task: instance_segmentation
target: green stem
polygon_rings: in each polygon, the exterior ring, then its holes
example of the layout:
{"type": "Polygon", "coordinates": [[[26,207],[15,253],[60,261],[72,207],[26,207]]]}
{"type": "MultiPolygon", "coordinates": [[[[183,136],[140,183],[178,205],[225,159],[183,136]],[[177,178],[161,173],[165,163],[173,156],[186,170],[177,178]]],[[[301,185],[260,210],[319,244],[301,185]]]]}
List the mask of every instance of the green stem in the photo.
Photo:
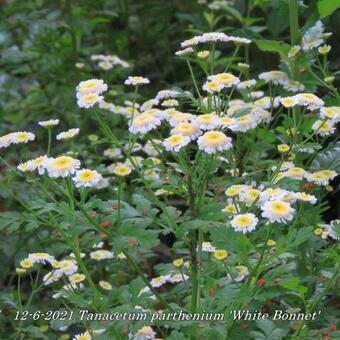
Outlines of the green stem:
{"type": "Polygon", "coordinates": [[[48,127],[48,143],[47,152],[47,156],[51,155],[50,154],[51,147],[52,135],[52,131],[50,127],[48,127]]]}
{"type": "MultiPolygon", "coordinates": [[[[298,10],[298,1],[296,0],[288,0],[289,12],[290,33],[291,46],[292,45],[293,46],[298,43],[299,37],[299,31],[298,10]]],[[[291,69],[292,77],[295,81],[298,77],[298,72],[297,65],[292,60],[291,65],[291,69]]]]}

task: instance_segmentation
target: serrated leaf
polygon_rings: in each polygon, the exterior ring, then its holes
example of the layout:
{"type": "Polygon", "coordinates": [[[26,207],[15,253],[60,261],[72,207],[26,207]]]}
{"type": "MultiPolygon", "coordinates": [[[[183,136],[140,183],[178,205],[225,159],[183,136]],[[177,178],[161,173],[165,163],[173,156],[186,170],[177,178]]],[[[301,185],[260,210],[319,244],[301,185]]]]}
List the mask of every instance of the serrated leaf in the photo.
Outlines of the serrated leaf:
{"type": "Polygon", "coordinates": [[[266,52],[270,52],[279,53],[281,58],[284,60],[288,60],[288,53],[290,49],[290,45],[289,45],[285,43],[273,40],[268,40],[262,39],[264,40],[255,40],[257,47],[261,50],[266,52]]]}
{"type": "Polygon", "coordinates": [[[322,152],[321,152],[317,155],[312,163],[312,166],[319,169],[327,169],[334,170],[338,172],[340,172],[340,142],[337,142],[333,147],[326,151],[322,152]]]}

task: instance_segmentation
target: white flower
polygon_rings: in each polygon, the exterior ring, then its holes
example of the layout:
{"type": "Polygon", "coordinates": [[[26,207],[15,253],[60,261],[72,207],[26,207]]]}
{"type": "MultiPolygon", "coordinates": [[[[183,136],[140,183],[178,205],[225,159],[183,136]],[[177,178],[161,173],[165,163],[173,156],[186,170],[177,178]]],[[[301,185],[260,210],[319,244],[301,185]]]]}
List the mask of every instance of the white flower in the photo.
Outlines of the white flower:
{"type": "Polygon", "coordinates": [[[141,105],[140,109],[142,112],[153,108],[153,106],[155,106],[159,105],[159,100],[155,99],[150,99],[146,101],[141,105]]]}
{"type": "Polygon", "coordinates": [[[103,249],[101,249],[90,253],[90,257],[91,259],[100,260],[107,259],[111,259],[115,256],[114,255],[111,251],[103,249]]]}
{"type": "Polygon", "coordinates": [[[269,201],[265,202],[263,206],[261,207],[262,211],[262,216],[266,218],[268,218],[271,223],[276,222],[286,224],[293,219],[294,215],[295,209],[291,207],[289,203],[283,201],[277,200],[273,200],[275,201],[269,201]]]}
{"type": "Polygon", "coordinates": [[[331,120],[317,120],[312,126],[312,130],[316,133],[322,136],[327,136],[333,134],[335,131],[335,127],[332,122],[331,120]]]}
{"type": "Polygon", "coordinates": [[[284,83],[283,88],[289,91],[295,92],[304,91],[305,89],[304,85],[300,83],[297,81],[291,80],[287,80],[285,84],[284,83]]]}
{"type": "Polygon", "coordinates": [[[181,135],[189,137],[192,140],[194,140],[202,134],[202,132],[199,128],[195,126],[191,123],[182,123],[177,125],[169,132],[172,134],[181,134],[181,135]]]}
{"type": "Polygon", "coordinates": [[[288,53],[288,57],[292,59],[296,56],[301,49],[302,48],[298,45],[294,45],[296,46],[292,46],[288,53]]]}
{"type": "Polygon", "coordinates": [[[155,288],[157,288],[163,285],[167,282],[167,277],[162,275],[161,276],[154,278],[150,281],[151,286],[155,288]]]}
{"type": "Polygon", "coordinates": [[[47,262],[52,263],[50,262],[54,261],[54,257],[51,255],[47,253],[39,252],[35,253],[32,253],[28,255],[28,259],[34,263],[39,263],[44,264],[47,262]]]}
{"type": "Polygon", "coordinates": [[[102,289],[107,290],[112,290],[112,286],[109,282],[105,281],[101,280],[103,281],[99,281],[99,285],[102,289]]]}
{"type": "Polygon", "coordinates": [[[155,98],[155,100],[159,100],[158,101],[169,98],[174,98],[178,97],[181,93],[177,91],[171,90],[162,90],[158,92],[155,98]]]}
{"type": "Polygon", "coordinates": [[[264,92],[262,91],[254,91],[250,93],[251,98],[254,99],[260,98],[264,96],[264,92]]]}
{"type": "Polygon", "coordinates": [[[130,76],[125,80],[124,84],[127,85],[132,85],[134,86],[144,84],[149,84],[150,82],[148,78],[146,78],[139,76],[130,76]]]}
{"type": "Polygon", "coordinates": [[[211,131],[204,133],[204,135],[200,136],[197,141],[200,150],[202,150],[209,154],[211,154],[215,153],[219,151],[222,151],[230,149],[232,147],[231,138],[226,136],[223,132],[217,131],[211,131]]]}
{"type": "Polygon", "coordinates": [[[218,74],[209,76],[208,79],[209,80],[212,82],[217,82],[221,84],[223,84],[224,87],[231,87],[240,83],[240,82],[239,78],[230,73],[220,73],[218,74]]]}
{"type": "Polygon", "coordinates": [[[295,196],[298,200],[306,202],[310,202],[311,204],[315,204],[317,202],[317,198],[313,195],[304,193],[305,192],[297,192],[296,191],[295,196]]]}
{"type": "Polygon", "coordinates": [[[177,56],[184,56],[192,54],[194,52],[193,48],[189,47],[187,48],[186,48],[182,50],[176,51],[175,54],[177,56]]]}
{"type": "Polygon", "coordinates": [[[150,326],[143,326],[142,328],[137,331],[138,332],[134,334],[130,333],[129,336],[129,340],[151,340],[156,339],[156,334],[150,326]]]}
{"type": "Polygon", "coordinates": [[[242,89],[250,88],[254,86],[255,84],[256,86],[256,80],[254,79],[250,79],[252,80],[248,80],[240,82],[237,86],[237,88],[242,89]]]}
{"type": "Polygon", "coordinates": [[[179,102],[175,99],[170,99],[163,101],[161,105],[164,107],[174,107],[179,105],[179,102]]]}
{"type": "Polygon", "coordinates": [[[224,84],[221,83],[216,81],[207,81],[202,87],[206,92],[211,93],[219,92],[225,87],[224,84]]]}
{"type": "Polygon", "coordinates": [[[216,250],[217,249],[213,246],[212,246],[211,242],[203,242],[202,245],[202,251],[205,252],[214,253],[216,250]]]}
{"type": "Polygon", "coordinates": [[[11,134],[11,143],[15,144],[24,143],[28,143],[29,141],[33,141],[35,140],[35,136],[34,134],[30,132],[23,131],[21,132],[16,132],[11,134]]]}
{"type": "Polygon", "coordinates": [[[96,104],[100,104],[104,99],[104,97],[99,95],[95,93],[88,93],[90,94],[80,95],[77,94],[77,104],[80,108],[84,108],[87,109],[92,107],[96,104]]]}
{"type": "Polygon", "coordinates": [[[160,118],[154,115],[146,113],[147,111],[134,118],[133,120],[130,127],[129,126],[129,131],[134,134],[139,133],[140,133],[144,134],[152,130],[157,128],[157,126],[161,125],[161,121],[160,118]]]}
{"type": "Polygon", "coordinates": [[[78,271],[78,267],[75,261],[73,260],[63,260],[59,262],[58,262],[56,266],[57,270],[54,272],[58,275],[64,274],[68,276],[73,274],[77,272],[78,271]]]}
{"type": "Polygon", "coordinates": [[[27,170],[32,171],[33,171],[37,169],[39,174],[41,175],[44,174],[45,170],[45,163],[48,158],[46,155],[44,155],[31,160],[28,162],[27,163],[27,170]]]}
{"type": "Polygon", "coordinates": [[[72,138],[78,134],[79,134],[80,129],[78,128],[72,128],[74,129],[70,129],[67,131],[59,133],[56,137],[57,140],[69,139],[72,138]]]}
{"type": "Polygon", "coordinates": [[[305,176],[308,181],[313,182],[318,185],[322,185],[325,186],[329,184],[329,181],[333,179],[337,176],[337,172],[336,172],[332,170],[322,170],[312,173],[307,173],[305,176]]]}
{"type": "Polygon", "coordinates": [[[184,274],[183,275],[180,273],[175,273],[177,274],[173,274],[169,277],[168,281],[171,283],[178,283],[183,281],[187,281],[189,278],[189,276],[184,274]]]}
{"type": "Polygon", "coordinates": [[[268,71],[270,72],[265,72],[260,74],[258,77],[263,80],[267,83],[271,81],[274,85],[280,85],[278,84],[284,85],[286,82],[288,78],[287,74],[281,71],[268,71]]]}
{"type": "Polygon", "coordinates": [[[319,46],[324,43],[324,38],[330,35],[329,33],[324,33],[324,28],[323,24],[319,19],[315,24],[315,25],[310,28],[305,34],[302,39],[302,47],[304,51],[306,51],[310,50],[319,46]]]}
{"type": "Polygon", "coordinates": [[[76,335],[73,338],[73,340],[91,340],[92,338],[89,332],[87,330],[86,332],[76,335]]]}
{"type": "Polygon", "coordinates": [[[105,84],[103,80],[99,79],[91,79],[84,81],[80,82],[76,89],[79,95],[96,94],[100,94],[106,91],[107,91],[108,87],[107,84],[105,84]]]}
{"type": "Polygon", "coordinates": [[[296,106],[298,104],[298,100],[294,97],[284,97],[286,98],[282,98],[281,97],[280,102],[284,107],[288,108],[296,106]]]}
{"type": "Polygon", "coordinates": [[[247,213],[245,214],[239,214],[234,216],[231,221],[231,225],[235,231],[245,233],[255,230],[256,226],[258,222],[258,218],[253,214],[251,213],[247,213]]]}
{"type": "Polygon", "coordinates": [[[61,157],[53,158],[48,158],[44,163],[44,165],[47,171],[49,176],[55,178],[62,177],[66,177],[75,173],[76,171],[80,166],[80,161],[69,156],[59,156],[61,157]]]}
{"type": "Polygon", "coordinates": [[[322,107],[320,110],[320,118],[324,119],[324,120],[328,119],[333,123],[338,123],[340,120],[340,107],[336,106],[338,107],[332,106],[334,107],[322,107]]]}
{"type": "Polygon", "coordinates": [[[311,93],[300,93],[294,96],[294,98],[296,98],[298,102],[298,104],[303,106],[307,106],[307,109],[312,110],[318,109],[324,106],[324,101],[319,98],[315,95],[311,93]]]}
{"type": "Polygon", "coordinates": [[[46,127],[55,126],[59,124],[59,119],[51,119],[49,120],[43,121],[39,121],[38,124],[43,127],[46,127]]]}
{"type": "Polygon", "coordinates": [[[237,272],[237,278],[236,276],[235,281],[240,282],[246,277],[249,275],[249,271],[247,267],[243,266],[235,266],[235,268],[237,272]]]}
{"type": "Polygon", "coordinates": [[[186,136],[184,136],[180,134],[175,134],[167,138],[163,141],[163,145],[167,151],[173,151],[177,152],[183,147],[190,143],[190,138],[186,136]]]}
{"type": "Polygon", "coordinates": [[[62,274],[61,272],[55,271],[51,271],[44,275],[43,280],[43,284],[45,285],[49,285],[49,284],[57,281],[61,278],[62,274]]]}
{"type": "Polygon", "coordinates": [[[217,128],[219,125],[220,124],[218,116],[214,114],[201,114],[203,115],[196,116],[194,120],[193,119],[192,124],[200,129],[205,130],[211,130],[217,128]]]}
{"type": "Polygon", "coordinates": [[[103,155],[106,157],[111,159],[116,158],[121,158],[122,156],[122,152],[119,148],[113,147],[111,148],[107,148],[109,149],[104,150],[103,155]]]}
{"type": "Polygon", "coordinates": [[[75,177],[72,178],[73,182],[74,180],[75,185],[77,188],[86,187],[96,187],[102,177],[97,171],[93,170],[86,169],[82,169],[77,171],[76,170],[75,177]]]}
{"type": "Polygon", "coordinates": [[[244,132],[248,131],[248,130],[256,127],[258,123],[258,119],[253,115],[249,114],[247,114],[240,117],[236,118],[235,117],[234,123],[229,127],[232,131],[239,132],[244,132]]]}
{"type": "Polygon", "coordinates": [[[193,115],[189,113],[182,113],[180,112],[174,115],[170,116],[169,123],[173,128],[179,124],[188,122],[193,119],[193,115]]]}

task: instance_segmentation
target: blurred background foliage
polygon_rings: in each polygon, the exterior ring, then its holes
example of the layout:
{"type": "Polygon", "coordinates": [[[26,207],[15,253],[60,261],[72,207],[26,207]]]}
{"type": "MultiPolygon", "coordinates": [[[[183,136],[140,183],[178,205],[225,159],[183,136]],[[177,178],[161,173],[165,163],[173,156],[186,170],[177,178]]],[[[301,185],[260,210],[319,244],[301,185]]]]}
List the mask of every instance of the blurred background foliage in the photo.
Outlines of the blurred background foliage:
{"type": "MultiPolygon", "coordinates": [[[[157,90],[176,84],[180,86],[189,86],[189,79],[185,64],[175,58],[174,52],[179,49],[180,42],[199,32],[220,31],[256,39],[272,39],[289,43],[288,0],[241,0],[227,1],[177,0],[77,0],[2,0],[0,4],[1,8],[0,40],[2,73],[0,78],[1,134],[20,129],[32,129],[37,120],[50,117],[61,118],[65,125],[75,125],[79,122],[73,90],[79,81],[88,78],[101,77],[111,84],[121,84],[128,74],[138,74],[149,77],[153,83],[145,89],[146,97],[152,98],[157,90]],[[104,71],[99,69],[89,58],[94,54],[116,54],[131,64],[132,68],[104,71]],[[83,69],[76,68],[75,63],[86,63],[83,69]]],[[[300,29],[304,30],[321,17],[338,6],[339,0],[328,0],[308,1],[300,1],[300,29]]],[[[278,55],[260,51],[254,43],[249,49],[249,60],[252,72],[256,74],[261,71],[278,68],[279,59],[278,55]]],[[[330,69],[339,68],[339,45],[334,34],[329,42],[332,46],[330,69]]],[[[340,22],[340,12],[338,11],[331,16],[324,19],[328,31],[336,32],[340,22]]],[[[225,50],[227,56],[234,51],[225,50]]]]}

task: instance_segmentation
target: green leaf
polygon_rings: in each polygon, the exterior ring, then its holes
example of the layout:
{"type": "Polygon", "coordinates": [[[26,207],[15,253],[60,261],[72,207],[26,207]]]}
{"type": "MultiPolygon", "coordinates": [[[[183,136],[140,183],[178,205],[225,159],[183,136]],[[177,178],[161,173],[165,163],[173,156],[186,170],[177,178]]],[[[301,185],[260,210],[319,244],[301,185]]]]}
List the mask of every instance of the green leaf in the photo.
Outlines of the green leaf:
{"type": "Polygon", "coordinates": [[[288,53],[290,49],[290,45],[287,44],[282,42],[272,40],[268,40],[262,39],[264,40],[255,40],[255,42],[257,46],[261,51],[279,53],[282,59],[284,60],[288,60],[288,53]]]}
{"type": "Polygon", "coordinates": [[[326,151],[319,153],[316,157],[312,163],[312,166],[318,169],[327,169],[334,170],[338,172],[340,172],[340,142],[337,142],[333,147],[326,151]]]}
{"type": "Polygon", "coordinates": [[[340,7],[340,0],[318,0],[317,4],[319,15],[320,13],[320,18],[324,18],[330,15],[336,10],[340,7]]]}
{"type": "Polygon", "coordinates": [[[279,285],[284,288],[294,291],[302,295],[306,293],[308,289],[304,286],[300,284],[300,280],[294,277],[288,277],[290,278],[283,279],[280,283],[279,285]]]}
{"type": "Polygon", "coordinates": [[[250,334],[252,338],[257,340],[260,339],[264,339],[262,340],[269,339],[274,339],[278,340],[282,339],[285,335],[286,333],[283,329],[277,328],[277,326],[270,320],[260,320],[255,322],[257,327],[260,331],[251,331],[250,334]]]}

